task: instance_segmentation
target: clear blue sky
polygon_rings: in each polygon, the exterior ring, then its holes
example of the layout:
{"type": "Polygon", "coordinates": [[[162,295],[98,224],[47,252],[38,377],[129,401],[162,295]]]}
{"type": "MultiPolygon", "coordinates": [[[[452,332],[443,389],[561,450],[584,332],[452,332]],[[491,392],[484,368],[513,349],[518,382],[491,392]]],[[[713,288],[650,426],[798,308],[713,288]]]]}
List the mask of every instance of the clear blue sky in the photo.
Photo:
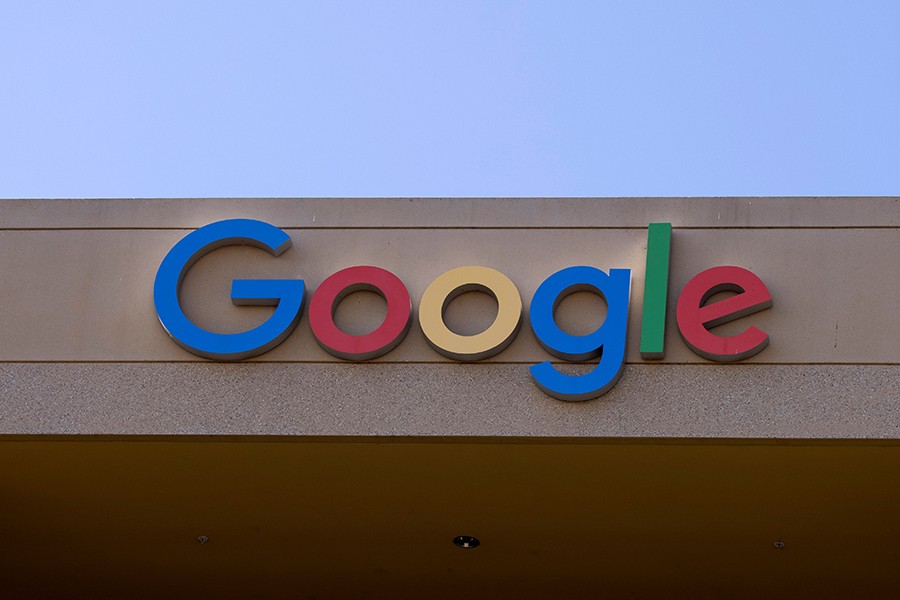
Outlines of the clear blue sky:
{"type": "Polygon", "coordinates": [[[165,2],[6,2],[0,27],[0,197],[371,196],[900,195],[900,2],[848,1],[464,2],[336,2],[165,2]]]}

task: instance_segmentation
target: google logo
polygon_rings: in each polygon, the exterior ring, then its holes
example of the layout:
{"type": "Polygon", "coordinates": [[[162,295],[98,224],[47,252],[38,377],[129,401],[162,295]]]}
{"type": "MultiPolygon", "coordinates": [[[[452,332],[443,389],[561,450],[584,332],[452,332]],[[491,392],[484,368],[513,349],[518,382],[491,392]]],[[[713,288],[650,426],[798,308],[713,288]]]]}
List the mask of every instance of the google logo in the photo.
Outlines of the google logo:
{"type": "MultiPolygon", "coordinates": [[[[546,393],[561,400],[578,401],[599,397],[616,384],[624,365],[631,278],[631,269],[610,269],[608,273],[591,266],[572,266],[553,273],[540,284],[529,305],[528,320],[537,340],[549,354],[571,362],[600,358],[594,370],[581,375],[564,375],[549,360],[529,367],[536,384],[546,393]],[[599,294],[607,303],[607,317],[598,329],[588,335],[572,335],[562,330],[553,318],[559,301],[578,290],[599,294]]],[[[187,318],[179,303],[179,288],[186,273],[199,258],[218,248],[230,245],[253,245],[279,257],[291,244],[291,238],[279,228],[258,220],[236,219],[211,223],[188,234],[169,251],[158,268],[154,286],[154,304],[161,324],[176,343],[195,355],[217,360],[239,360],[266,353],[289,336],[300,321],[305,297],[304,280],[233,280],[231,298],[235,305],[273,305],[276,309],[264,323],[245,332],[226,334],[200,329],[187,318]]],[[[438,353],[458,361],[477,361],[499,354],[515,339],[523,321],[523,303],[516,285],[505,275],[486,266],[465,266],[446,271],[428,285],[418,305],[418,323],[429,344],[438,353]],[[470,336],[455,334],[443,321],[444,310],[456,296],[469,291],[482,291],[497,299],[498,315],[486,330],[470,336]]],[[[308,313],[312,333],[321,347],[334,356],[351,361],[367,361],[388,353],[404,340],[413,320],[412,299],[402,280],[388,270],[373,266],[352,266],[326,277],[310,299],[308,313]],[[334,311],[344,297],[360,289],[376,292],[386,300],[387,314],[380,327],[364,335],[348,335],[334,323],[334,311]]],[[[709,329],[772,306],[771,295],[761,279],[747,269],[724,265],[700,272],[683,287],[677,304],[676,319],[684,343],[700,356],[718,362],[731,362],[754,356],[768,344],[768,334],[753,326],[736,335],[718,336],[709,329]],[[723,291],[733,292],[729,297],[710,303],[710,298],[723,291]]],[[[653,223],[648,226],[648,245],[641,333],[641,356],[646,360],[663,359],[671,231],[669,223],[653,223]]]]}

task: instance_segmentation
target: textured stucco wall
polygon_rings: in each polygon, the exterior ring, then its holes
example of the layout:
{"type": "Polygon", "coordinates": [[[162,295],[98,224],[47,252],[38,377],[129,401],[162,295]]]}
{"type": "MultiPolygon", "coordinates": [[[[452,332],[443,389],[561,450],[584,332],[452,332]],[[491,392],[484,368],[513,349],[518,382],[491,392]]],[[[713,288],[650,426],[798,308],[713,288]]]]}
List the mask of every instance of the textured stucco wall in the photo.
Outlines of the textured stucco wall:
{"type": "MultiPolygon", "coordinates": [[[[739,437],[900,437],[900,322],[896,300],[900,292],[900,202],[892,198],[812,199],[506,199],[28,200],[0,201],[0,434],[59,433],[116,434],[469,435],[739,437]],[[394,351],[370,364],[350,364],[326,354],[313,340],[306,318],[280,347],[247,363],[218,364],[195,357],[174,344],[159,325],[152,304],[152,282],[162,257],[187,231],[213,221],[238,217],[262,219],[287,230],[294,246],[277,260],[256,248],[223,248],[200,260],[188,274],[181,292],[187,313],[202,327],[233,332],[263,321],[271,309],[231,306],[229,294],[231,278],[303,277],[310,292],[333,271],[356,264],[386,267],[405,281],[416,306],[429,282],[450,268],[474,263],[498,269],[515,281],[526,307],[539,283],[556,270],[576,264],[633,269],[628,359],[620,384],[599,399],[571,405],[546,396],[532,383],[527,366],[551,358],[538,344],[526,323],[508,350],[480,364],[459,364],[433,352],[415,323],[405,341],[394,351]],[[720,328],[724,334],[754,324],[771,334],[771,346],[744,363],[718,366],[695,355],[682,344],[672,315],[680,289],[695,273],[723,263],[746,267],[760,276],[773,294],[773,308],[720,328]],[[638,353],[647,222],[673,222],[667,353],[663,363],[642,362],[638,353]]],[[[347,299],[337,314],[340,325],[358,331],[376,325],[384,308],[378,299],[359,293],[347,299]]],[[[585,292],[561,304],[559,320],[573,331],[587,331],[600,323],[601,302],[585,292]]],[[[452,304],[448,319],[463,330],[490,323],[492,304],[471,293],[452,304]]]]}

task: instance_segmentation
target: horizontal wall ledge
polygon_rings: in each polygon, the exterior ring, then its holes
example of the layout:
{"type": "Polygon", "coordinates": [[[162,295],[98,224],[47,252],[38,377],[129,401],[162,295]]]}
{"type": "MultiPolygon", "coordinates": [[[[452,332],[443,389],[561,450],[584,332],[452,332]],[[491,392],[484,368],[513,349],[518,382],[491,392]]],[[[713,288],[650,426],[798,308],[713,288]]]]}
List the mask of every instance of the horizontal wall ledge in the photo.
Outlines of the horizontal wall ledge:
{"type": "Polygon", "coordinates": [[[617,386],[599,399],[571,404],[550,398],[537,388],[525,366],[489,364],[468,365],[207,363],[195,364],[1,364],[0,393],[5,405],[0,417],[0,434],[179,435],[398,436],[446,436],[752,438],[900,438],[900,403],[895,399],[900,366],[828,365],[733,365],[714,368],[696,365],[628,365],[617,386]]]}
{"type": "Polygon", "coordinates": [[[321,228],[478,228],[487,227],[520,228],[644,227],[650,222],[670,222],[676,227],[900,227],[900,200],[896,197],[778,197],[726,198],[403,198],[221,199],[100,199],[0,200],[0,228],[14,229],[99,228],[195,228],[217,220],[232,218],[251,218],[264,220],[281,227],[310,229],[321,228]]]}
{"type": "MultiPolygon", "coordinates": [[[[245,331],[264,322],[273,307],[234,306],[229,298],[234,278],[304,279],[308,299],[331,274],[352,265],[376,265],[395,273],[409,290],[413,306],[413,325],[404,341],[379,362],[449,361],[429,347],[416,316],[426,287],[439,275],[459,265],[485,265],[506,274],[516,286],[525,305],[521,330],[506,350],[488,360],[492,362],[540,362],[552,358],[538,343],[528,323],[530,303],[540,283],[556,271],[575,265],[631,269],[631,281],[627,361],[639,363],[647,230],[354,230],[288,230],[294,245],[276,259],[258,248],[235,246],[218,249],[196,262],[183,281],[180,298],[186,313],[199,327],[222,333],[245,331]]],[[[770,335],[770,345],[750,360],[768,363],[900,364],[900,321],[896,314],[900,275],[895,263],[900,254],[900,233],[885,229],[811,230],[784,230],[675,230],[672,241],[665,361],[706,363],[682,342],[675,319],[676,304],[684,285],[700,272],[716,265],[736,265],[756,273],[772,293],[773,307],[714,329],[716,335],[733,335],[753,325],[770,335]]],[[[150,230],[0,231],[0,361],[203,361],[175,344],[161,327],[153,302],[153,284],[160,261],[185,232],[150,230]]],[[[589,333],[601,325],[607,308],[597,295],[581,292],[563,301],[555,315],[561,326],[574,335],[589,333]]],[[[297,328],[281,345],[253,361],[336,361],[313,338],[306,309],[297,328]]],[[[445,316],[464,334],[474,334],[491,325],[497,304],[484,293],[462,295],[449,306],[445,316]]],[[[372,294],[351,294],[339,307],[336,318],[351,334],[374,330],[384,317],[384,302],[372,294]]]]}

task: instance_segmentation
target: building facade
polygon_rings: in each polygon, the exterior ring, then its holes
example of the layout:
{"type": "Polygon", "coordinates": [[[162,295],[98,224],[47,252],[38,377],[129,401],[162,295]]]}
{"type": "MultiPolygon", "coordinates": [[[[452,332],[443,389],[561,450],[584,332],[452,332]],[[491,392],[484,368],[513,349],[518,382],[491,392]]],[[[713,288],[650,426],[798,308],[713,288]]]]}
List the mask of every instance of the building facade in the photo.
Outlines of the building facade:
{"type": "Polygon", "coordinates": [[[25,200],[0,202],[0,456],[4,473],[1,539],[5,588],[25,596],[146,597],[497,597],[595,597],[599,594],[756,597],[892,596],[900,585],[900,441],[900,267],[900,200],[893,198],[649,198],[645,199],[287,199],[25,200]],[[191,254],[165,289],[187,321],[218,344],[264,327],[287,303],[232,291],[233,280],[304,281],[299,316],[244,356],[208,356],[169,323],[159,302],[164,259],[205,225],[259,221],[290,238],[275,256],[238,231],[191,254]],[[391,273],[408,295],[406,320],[375,349],[360,349],[404,304],[368,280],[335,277],[358,265],[391,273]],[[771,300],[740,310],[749,284],[708,278],[721,266],[760,282],[771,300]],[[581,396],[559,392],[534,369],[540,364],[564,386],[596,377],[581,396]],[[689,311],[738,302],[730,317],[705,323],[689,311]],[[663,263],[653,241],[650,224],[672,224],[663,263]],[[749,352],[734,350],[750,328],[766,338],[749,352]],[[663,334],[660,353],[642,352],[655,324],[663,334]],[[485,332],[498,334],[471,351],[454,348],[485,332]],[[461,266],[488,268],[485,281],[474,271],[439,279],[461,266]],[[333,326],[351,339],[328,338],[315,323],[333,326]],[[540,328],[557,327],[562,343],[540,328]],[[692,342],[691,326],[709,339],[692,342]],[[598,335],[586,352],[574,348],[598,335]]]}

